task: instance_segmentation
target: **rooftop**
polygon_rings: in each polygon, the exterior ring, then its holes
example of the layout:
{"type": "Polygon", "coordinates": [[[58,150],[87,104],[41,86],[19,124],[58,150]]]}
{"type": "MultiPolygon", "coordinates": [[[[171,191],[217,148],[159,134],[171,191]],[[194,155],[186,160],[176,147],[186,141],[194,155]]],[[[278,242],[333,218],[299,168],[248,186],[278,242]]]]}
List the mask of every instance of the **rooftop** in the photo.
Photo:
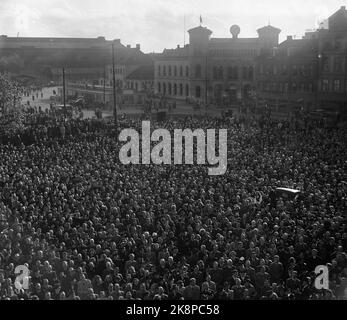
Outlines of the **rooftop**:
{"type": "Polygon", "coordinates": [[[188,29],[188,33],[195,32],[207,33],[211,35],[212,33],[212,31],[206,27],[202,27],[200,24],[200,26],[193,28],[189,30],[188,29]]]}
{"type": "Polygon", "coordinates": [[[189,46],[187,45],[184,47],[178,47],[174,49],[164,49],[164,50],[161,56],[164,57],[187,57],[189,52],[189,46]]]}
{"type": "Polygon", "coordinates": [[[269,32],[273,32],[280,33],[281,31],[281,29],[274,27],[270,25],[269,25],[258,29],[257,31],[258,33],[269,32]]]}
{"type": "Polygon", "coordinates": [[[223,44],[221,43],[234,44],[236,43],[241,44],[254,44],[258,42],[258,38],[211,38],[210,41],[213,44],[223,44]]]}

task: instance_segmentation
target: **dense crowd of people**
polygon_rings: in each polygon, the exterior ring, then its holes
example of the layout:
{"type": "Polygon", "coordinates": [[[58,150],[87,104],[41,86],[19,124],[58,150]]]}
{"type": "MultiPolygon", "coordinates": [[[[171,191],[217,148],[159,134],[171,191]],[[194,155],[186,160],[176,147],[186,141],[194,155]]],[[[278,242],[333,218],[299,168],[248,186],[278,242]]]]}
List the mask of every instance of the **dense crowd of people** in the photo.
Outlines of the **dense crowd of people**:
{"type": "MultiPolygon", "coordinates": [[[[125,299],[157,300],[170,299],[174,300],[321,299],[346,299],[347,257],[347,231],[346,128],[326,128],[318,123],[264,119],[250,121],[233,119],[199,119],[185,118],[174,122],[152,123],[155,127],[178,128],[228,128],[228,170],[223,176],[208,176],[204,166],[192,165],[161,166],[157,165],[122,165],[118,159],[119,145],[113,124],[94,120],[71,120],[59,123],[52,121],[29,126],[22,132],[3,139],[0,145],[0,299],[118,300],[125,299]],[[314,288],[315,268],[319,265],[327,265],[329,270],[329,289],[318,290],[314,288]],[[19,265],[27,266],[30,271],[29,289],[15,289],[15,268],[19,265]],[[273,196],[275,187],[284,187],[302,190],[300,199],[273,196]]],[[[139,122],[129,120],[122,124],[129,127],[141,127],[139,122]]]]}

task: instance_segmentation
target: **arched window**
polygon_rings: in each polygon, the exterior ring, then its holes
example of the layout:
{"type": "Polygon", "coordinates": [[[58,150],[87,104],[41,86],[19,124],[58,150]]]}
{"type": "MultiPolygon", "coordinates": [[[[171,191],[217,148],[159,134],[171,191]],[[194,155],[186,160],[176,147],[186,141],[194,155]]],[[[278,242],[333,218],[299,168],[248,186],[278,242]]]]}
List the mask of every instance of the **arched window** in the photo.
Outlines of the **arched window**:
{"type": "Polygon", "coordinates": [[[166,83],[163,83],[163,93],[165,96],[166,92],[166,83]]]}
{"type": "Polygon", "coordinates": [[[201,90],[200,86],[196,86],[195,93],[196,98],[200,98],[201,96],[201,90]]]}
{"type": "Polygon", "coordinates": [[[195,76],[196,78],[200,78],[201,76],[201,65],[199,64],[198,63],[195,67],[195,76]]]}
{"type": "Polygon", "coordinates": [[[189,86],[187,83],[185,90],[186,91],[185,94],[187,96],[189,96],[189,86]]]}
{"type": "Polygon", "coordinates": [[[171,95],[172,93],[172,86],[170,82],[168,85],[168,94],[171,95]]]}
{"type": "Polygon", "coordinates": [[[159,64],[158,69],[158,76],[161,76],[161,67],[159,64]]]}
{"type": "Polygon", "coordinates": [[[183,84],[180,84],[179,87],[179,95],[182,96],[183,96],[183,84]]]}
{"type": "Polygon", "coordinates": [[[186,66],[186,77],[189,77],[189,68],[190,67],[186,66]]]}
{"type": "Polygon", "coordinates": [[[172,74],[172,69],[170,65],[168,68],[168,76],[171,76],[172,74]]]}
{"type": "Polygon", "coordinates": [[[163,69],[163,76],[166,76],[166,67],[164,64],[163,69]]]}
{"type": "Polygon", "coordinates": [[[180,77],[184,76],[183,75],[183,68],[184,67],[180,66],[180,77]]]}
{"type": "Polygon", "coordinates": [[[177,84],[174,84],[174,94],[176,97],[177,93],[177,84]]]}
{"type": "Polygon", "coordinates": [[[177,74],[177,66],[174,66],[174,75],[176,78],[177,74]]]}
{"type": "Polygon", "coordinates": [[[158,92],[161,93],[161,84],[162,83],[158,82],[158,92]]]}

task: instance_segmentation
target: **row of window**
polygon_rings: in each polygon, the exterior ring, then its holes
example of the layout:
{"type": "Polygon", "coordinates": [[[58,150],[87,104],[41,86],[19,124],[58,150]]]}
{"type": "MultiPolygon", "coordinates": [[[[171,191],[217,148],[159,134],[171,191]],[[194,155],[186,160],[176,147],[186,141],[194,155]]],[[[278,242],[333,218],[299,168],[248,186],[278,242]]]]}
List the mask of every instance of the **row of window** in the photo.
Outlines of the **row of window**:
{"type": "Polygon", "coordinates": [[[157,84],[157,89],[158,93],[166,95],[165,94],[172,96],[182,96],[180,97],[187,96],[185,97],[189,96],[189,85],[187,84],[184,86],[182,83],[178,84],[174,84],[168,83],[167,85],[164,81],[163,83],[159,82],[157,84]]]}
{"type": "Polygon", "coordinates": [[[257,50],[255,49],[212,49],[214,50],[210,50],[210,55],[216,57],[228,57],[232,56],[249,57],[253,57],[257,56],[257,50]]]}
{"type": "Polygon", "coordinates": [[[329,57],[326,56],[322,58],[322,70],[326,72],[335,72],[339,73],[342,72],[347,72],[347,56],[345,57],[341,56],[329,57]]]}
{"type": "MultiPolygon", "coordinates": [[[[294,82],[290,83],[262,82],[259,85],[260,90],[264,91],[273,92],[304,92],[309,93],[315,91],[315,86],[311,83],[298,83],[294,82]]],[[[323,79],[320,84],[320,91],[325,92],[347,92],[347,80],[343,81],[344,80],[336,79],[332,81],[328,79],[323,79]]]]}
{"type": "Polygon", "coordinates": [[[151,89],[152,85],[152,84],[146,81],[139,82],[135,81],[127,81],[127,89],[131,89],[137,91],[142,91],[151,89]]]}
{"type": "Polygon", "coordinates": [[[312,76],[314,73],[315,68],[314,65],[310,64],[296,65],[289,66],[285,64],[281,65],[260,65],[259,71],[260,75],[288,75],[290,74],[294,76],[300,75],[303,76],[312,76]]]}
{"type": "MultiPolygon", "coordinates": [[[[250,80],[254,80],[254,70],[253,66],[245,66],[241,67],[237,66],[230,66],[226,68],[222,66],[214,66],[212,71],[214,79],[223,80],[225,76],[229,79],[237,80],[242,77],[243,79],[250,80]]],[[[162,66],[158,65],[158,76],[167,76],[165,75],[177,77],[178,75],[183,78],[183,66],[178,67],[176,66],[173,67],[169,66],[162,66]]],[[[202,71],[202,67],[200,64],[196,64],[194,70],[194,74],[195,78],[200,78],[203,76],[202,71]]],[[[186,68],[185,76],[189,78],[189,68],[187,65],[186,68]]]]}
{"type": "MultiPolygon", "coordinates": [[[[310,76],[314,75],[315,71],[318,71],[316,66],[313,64],[299,64],[289,65],[283,64],[281,65],[260,65],[259,71],[260,75],[290,75],[288,74],[295,75],[310,76]]],[[[342,73],[347,72],[347,57],[338,56],[332,57],[325,56],[321,57],[320,64],[320,69],[325,72],[333,72],[342,73]]]]}
{"type": "MultiPolygon", "coordinates": [[[[123,67],[115,67],[115,74],[117,75],[121,75],[125,74],[125,68],[123,67]]],[[[109,67],[108,70],[109,77],[112,78],[113,72],[113,68],[111,67],[109,67]]]]}
{"type": "Polygon", "coordinates": [[[339,35],[334,40],[330,41],[326,41],[323,45],[323,50],[336,50],[347,49],[347,45],[343,40],[343,36],[339,35]]]}
{"type": "MultiPolygon", "coordinates": [[[[158,93],[171,96],[182,97],[187,97],[190,95],[189,90],[190,89],[188,83],[184,86],[182,83],[178,84],[174,84],[168,83],[169,84],[158,82],[157,87],[157,89],[158,93]]],[[[194,89],[194,94],[195,98],[201,98],[202,96],[202,91],[201,87],[197,85],[194,89]]]]}
{"type": "Polygon", "coordinates": [[[328,79],[323,79],[321,82],[320,86],[320,90],[324,92],[347,92],[347,81],[346,79],[343,84],[343,80],[337,79],[331,81],[328,79]]]}
{"type": "Polygon", "coordinates": [[[157,72],[157,74],[159,77],[164,76],[185,77],[189,77],[189,68],[187,65],[184,69],[184,66],[179,66],[179,67],[175,65],[176,66],[167,65],[169,66],[163,65],[158,65],[157,72]]]}
{"type": "Polygon", "coordinates": [[[213,67],[213,78],[219,80],[224,80],[226,75],[227,79],[229,79],[236,80],[241,78],[247,80],[253,80],[254,78],[254,70],[253,66],[249,66],[249,67],[245,66],[241,67],[235,66],[230,66],[226,68],[224,68],[221,66],[217,67],[213,67]]]}
{"type": "MultiPolygon", "coordinates": [[[[125,83],[121,80],[116,80],[116,88],[121,89],[130,89],[138,91],[141,90],[146,90],[151,88],[152,86],[152,82],[144,81],[139,82],[137,81],[126,81],[126,83],[125,83]]],[[[113,81],[111,80],[109,84],[111,86],[113,85],[113,81]]],[[[100,82],[101,86],[102,85],[104,84],[102,79],[100,82]]]]}
{"type": "Polygon", "coordinates": [[[262,82],[259,84],[260,90],[270,92],[293,92],[291,93],[300,92],[305,92],[309,93],[314,91],[314,85],[311,83],[295,83],[297,82],[288,83],[262,82]]]}

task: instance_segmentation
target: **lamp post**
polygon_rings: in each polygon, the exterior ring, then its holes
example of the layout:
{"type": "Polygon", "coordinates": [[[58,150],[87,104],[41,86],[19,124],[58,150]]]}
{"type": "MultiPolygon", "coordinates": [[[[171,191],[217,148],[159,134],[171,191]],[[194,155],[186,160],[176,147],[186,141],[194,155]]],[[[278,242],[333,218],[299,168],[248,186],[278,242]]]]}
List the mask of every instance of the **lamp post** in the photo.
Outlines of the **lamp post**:
{"type": "Polygon", "coordinates": [[[65,118],[67,114],[66,105],[66,90],[65,75],[65,68],[62,69],[63,77],[63,100],[64,112],[65,118]]]}
{"type": "Polygon", "coordinates": [[[103,78],[103,99],[104,109],[106,106],[106,82],[105,84],[106,78],[106,67],[104,63],[103,78]]]}

